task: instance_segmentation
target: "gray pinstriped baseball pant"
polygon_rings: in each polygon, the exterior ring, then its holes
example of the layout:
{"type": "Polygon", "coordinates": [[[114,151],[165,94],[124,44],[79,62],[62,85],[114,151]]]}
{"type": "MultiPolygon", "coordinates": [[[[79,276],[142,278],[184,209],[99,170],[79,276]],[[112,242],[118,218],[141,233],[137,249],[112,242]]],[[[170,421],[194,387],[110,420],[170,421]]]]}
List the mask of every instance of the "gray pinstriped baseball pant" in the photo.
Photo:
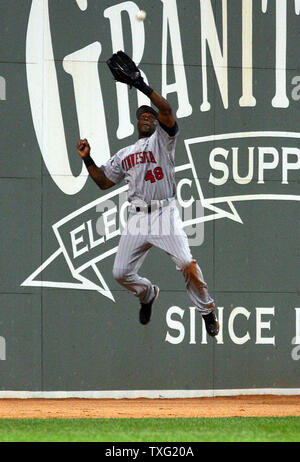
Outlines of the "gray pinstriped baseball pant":
{"type": "MultiPolygon", "coordinates": [[[[189,247],[187,235],[184,230],[180,216],[174,199],[168,206],[158,208],[149,214],[144,211],[138,212],[134,211],[130,213],[127,225],[121,236],[113,268],[113,276],[122,286],[131,291],[139,298],[142,303],[148,303],[154,296],[154,288],[152,283],[147,278],[139,276],[138,272],[150,249],[153,245],[163,250],[169,255],[175,263],[177,268],[182,271],[185,278],[187,292],[194,306],[203,314],[207,314],[211,312],[211,308],[207,308],[214,300],[209,296],[204,301],[200,296],[199,289],[186,276],[182,270],[192,262],[192,255],[189,247]]],[[[197,265],[199,277],[203,282],[203,276],[200,267],[197,265]]]]}

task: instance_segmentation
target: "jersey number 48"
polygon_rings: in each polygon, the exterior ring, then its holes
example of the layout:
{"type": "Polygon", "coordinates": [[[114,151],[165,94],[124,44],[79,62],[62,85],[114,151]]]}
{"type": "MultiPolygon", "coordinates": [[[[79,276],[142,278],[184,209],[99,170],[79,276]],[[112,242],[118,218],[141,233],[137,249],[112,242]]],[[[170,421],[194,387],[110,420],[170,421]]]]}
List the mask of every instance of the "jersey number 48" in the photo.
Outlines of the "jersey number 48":
{"type": "Polygon", "coordinates": [[[145,176],[145,181],[149,181],[152,183],[157,182],[155,181],[163,179],[164,175],[161,167],[157,167],[152,170],[148,170],[145,176]]]}

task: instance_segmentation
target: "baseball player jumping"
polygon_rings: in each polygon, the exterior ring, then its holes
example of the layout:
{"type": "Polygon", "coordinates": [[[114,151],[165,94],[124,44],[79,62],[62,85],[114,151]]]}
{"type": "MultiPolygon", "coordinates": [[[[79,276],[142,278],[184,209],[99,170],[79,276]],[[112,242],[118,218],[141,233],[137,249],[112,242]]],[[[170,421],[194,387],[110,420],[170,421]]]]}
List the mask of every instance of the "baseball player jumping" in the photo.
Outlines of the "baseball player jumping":
{"type": "Polygon", "coordinates": [[[140,323],[145,325],[150,321],[153,303],[158,298],[159,288],[144,277],[140,276],[138,272],[150,248],[155,246],[163,250],[170,256],[184,276],[187,292],[193,304],[203,317],[208,334],[214,338],[219,332],[219,325],[214,311],[215,303],[209,294],[200,268],[192,256],[185,231],[175,201],[176,190],[175,175],[175,149],[178,132],[178,127],[169,102],[146,84],[134,62],[124,52],[120,51],[110,58],[107,63],[116,80],[134,87],[149,97],[158,112],[149,106],[141,106],[136,113],[139,138],[136,143],[118,151],[106,164],[97,167],[91,157],[89,143],[85,138],[77,143],[77,149],[95,183],[103,190],[110,188],[124,180],[128,185],[128,198],[130,209],[127,225],[121,236],[113,268],[113,275],[117,282],[133,293],[139,298],[141,306],[139,314],[140,323]]]}

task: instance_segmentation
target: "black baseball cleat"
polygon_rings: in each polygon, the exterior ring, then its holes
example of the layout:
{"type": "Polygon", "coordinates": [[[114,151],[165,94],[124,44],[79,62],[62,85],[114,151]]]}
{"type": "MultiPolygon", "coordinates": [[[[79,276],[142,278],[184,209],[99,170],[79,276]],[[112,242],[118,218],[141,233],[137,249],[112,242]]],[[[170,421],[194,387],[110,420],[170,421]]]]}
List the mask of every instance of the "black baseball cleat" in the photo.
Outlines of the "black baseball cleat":
{"type": "Polygon", "coordinates": [[[158,298],[159,294],[159,288],[158,286],[154,286],[154,290],[155,294],[153,298],[149,303],[144,303],[146,304],[141,303],[141,308],[139,314],[139,319],[141,324],[145,325],[149,323],[151,316],[152,310],[152,306],[155,300],[158,298]]]}
{"type": "Polygon", "coordinates": [[[214,337],[218,335],[219,331],[219,323],[217,319],[214,311],[212,311],[212,312],[206,315],[202,315],[203,319],[204,319],[207,332],[210,336],[214,337]]]}

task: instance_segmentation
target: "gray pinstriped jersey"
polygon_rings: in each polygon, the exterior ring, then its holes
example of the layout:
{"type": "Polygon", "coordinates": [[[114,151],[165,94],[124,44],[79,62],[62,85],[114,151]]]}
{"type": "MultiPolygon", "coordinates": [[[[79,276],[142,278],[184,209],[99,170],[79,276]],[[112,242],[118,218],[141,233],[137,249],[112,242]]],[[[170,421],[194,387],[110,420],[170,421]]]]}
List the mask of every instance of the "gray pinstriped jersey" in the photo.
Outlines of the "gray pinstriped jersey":
{"type": "Polygon", "coordinates": [[[145,201],[148,205],[153,200],[160,200],[175,197],[176,192],[175,173],[175,151],[177,135],[170,137],[157,121],[157,127],[154,133],[149,137],[140,139],[134,144],[124,148],[119,151],[105,164],[102,167],[106,176],[114,183],[119,183],[124,179],[128,186],[128,201],[131,202],[145,201]]]}

